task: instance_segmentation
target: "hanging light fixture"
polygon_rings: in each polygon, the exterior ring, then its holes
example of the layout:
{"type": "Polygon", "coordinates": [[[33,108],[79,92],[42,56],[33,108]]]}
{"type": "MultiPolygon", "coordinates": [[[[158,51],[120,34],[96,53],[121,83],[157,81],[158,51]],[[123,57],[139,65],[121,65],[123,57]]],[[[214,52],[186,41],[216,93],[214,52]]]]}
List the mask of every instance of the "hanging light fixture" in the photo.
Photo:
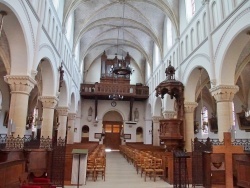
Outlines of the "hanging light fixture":
{"type": "Polygon", "coordinates": [[[1,37],[3,26],[4,16],[8,15],[7,14],[7,12],[2,10],[3,11],[0,11],[1,18],[0,25],[0,37],[1,37]]]}
{"type": "MultiPolygon", "coordinates": [[[[122,52],[122,58],[121,60],[117,58],[115,59],[117,60],[111,68],[110,72],[111,72],[117,75],[124,75],[122,76],[130,75],[132,74],[134,70],[133,69],[130,65],[130,56],[128,52],[127,53],[126,57],[123,56],[123,49],[122,52]]],[[[125,2],[123,2],[123,11],[122,22],[123,20],[122,29],[123,33],[122,46],[122,50],[124,46],[124,30],[125,8],[125,2]]],[[[120,27],[116,27],[118,28],[117,45],[117,52],[116,57],[118,53],[118,47],[119,33],[120,27]]]]}

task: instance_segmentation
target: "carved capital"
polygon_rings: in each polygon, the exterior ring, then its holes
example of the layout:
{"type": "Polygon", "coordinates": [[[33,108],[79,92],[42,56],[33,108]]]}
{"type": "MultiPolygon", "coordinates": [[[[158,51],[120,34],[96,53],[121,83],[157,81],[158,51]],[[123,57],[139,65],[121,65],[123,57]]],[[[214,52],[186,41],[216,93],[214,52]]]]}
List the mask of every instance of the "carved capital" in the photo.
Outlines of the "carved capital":
{"type": "Polygon", "coordinates": [[[32,78],[28,76],[24,76],[20,75],[21,76],[15,75],[8,75],[4,77],[5,83],[6,81],[9,85],[11,90],[11,93],[20,93],[29,95],[31,91],[34,87],[36,85],[36,81],[32,78]]]}
{"type": "Polygon", "coordinates": [[[184,109],[185,113],[193,113],[195,109],[198,105],[198,103],[194,102],[184,102],[184,109]]]}
{"type": "Polygon", "coordinates": [[[152,117],[153,123],[159,123],[159,120],[163,119],[162,116],[154,116],[152,117]]]}
{"type": "Polygon", "coordinates": [[[68,119],[71,120],[75,120],[76,119],[76,115],[78,114],[74,113],[68,113],[68,119]]]}
{"type": "Polygon", "coordinates": [[[216,102],[232,102],[234,97],[235,93],[238,92],[239,88],[238,86],[232,85],[220,85],[210,89],[210,91],[212,95],[216,100],[216,102]]]}
{"type": "Polygon", "coordinates": [[[178,114],[174,111],[163,111],[163,115],[164,119],[169,119],[176,118],[174,117],[178,114]]]}
{"type": "Polygon", "coordinates": [[[40,96],[39,99],[42,103],[43,107],[43,108],[47,108],[54,109],[58,102],[58,98],[54,96],[40,96]]]}
{"type": "Polygon", "coordinates": [[[68,116],[69,109],[67,108],[69,107],[57,107],[56,109],[58,113],[59,116],[68,116]]]}

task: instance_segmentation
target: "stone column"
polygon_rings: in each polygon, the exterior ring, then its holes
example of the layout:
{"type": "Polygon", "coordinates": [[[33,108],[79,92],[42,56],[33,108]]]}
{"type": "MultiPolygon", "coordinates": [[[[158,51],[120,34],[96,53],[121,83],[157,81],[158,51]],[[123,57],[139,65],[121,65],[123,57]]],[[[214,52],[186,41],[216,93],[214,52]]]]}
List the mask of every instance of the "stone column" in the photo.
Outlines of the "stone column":
{"type": "Polygon", "coordinates": [[[184,102],[185,121],[186,122],[183,122],[184,129],[185,145],[185,149],[188,151],[186,152],[191,152],[192,150],[191,140],[194,140],[194,112],[195,108],[199,105],[195,102],[184,102]]]}
{"type": "Polygon", "coordinates": [[[11,97],[9,115],[9,119],[11,119],[13,123],[13,127],[8,128],[13,130],[8,130],[9,133],[14,132],[14,137],[18,136],[23,137],[25,133],[26,129],[26,124],[27,114],[29,95],[30,93],[36,83],[36,81],[30,77],[28,76],[16,76],[9,75],[5,76],[5,81],[9,84],[11,92],[11,97]]]}
{"type": "Polygon", "coordinates": [[[219,140],[222,141],[224,137],[223,138],[223,133],[225,132],[229,132],[230,129],[233,124],[232,103],[235,94],[239,89],[239,87],[238,86],[230,85],[220,85],[210,89],[210,91],[212,95],[216,100],[217,105],[217,109],[218,127],[218,132],[219,140]]]}
{"type": "Polygon", "coordinates": [[[41,136],[43,136],[45,138],[52,138],[53,128],[54,113],[54,109],[57,104],[58,100],[58,98],[54,96],[40,96],[39,99],[42,103],[43,107],[43,116],[42,114],[43,119],[41,129],[41,136]]]}
{"type": "Polygon", "coordinates": [[[164,119],[172,119],[176,117],[177,113],[174,111],[169,111],[165,110],[164,112],[163,110],[163,115],[164,119]]]}
{"type": "Polygon", "coordinates": [[[66,129],[67,121],[68,111],[69,111],[68,107],[57,107],[56,109],[58,113],[58,119],[59,125],[57,131],[58,129],[57,134],[57,139],[62,138],[60,139],[65,139],[66,135],[66,129]]]}
{"type": "Polygon", "coordinates": [[[67,144],[73,144],[74,142],[74,133],[75,123],[76,117],[76,113],[69,113],[68,116],[68,125],[67,140],[67,144]]]}
{"type": "Polygon", "coordinates": [[[152,117],[153,121],[153,146],[159,146],[160,144],[159,132],[160,128],[160,124],[159,120],[163,118],[160,116],[154,116],[152,117]]]}

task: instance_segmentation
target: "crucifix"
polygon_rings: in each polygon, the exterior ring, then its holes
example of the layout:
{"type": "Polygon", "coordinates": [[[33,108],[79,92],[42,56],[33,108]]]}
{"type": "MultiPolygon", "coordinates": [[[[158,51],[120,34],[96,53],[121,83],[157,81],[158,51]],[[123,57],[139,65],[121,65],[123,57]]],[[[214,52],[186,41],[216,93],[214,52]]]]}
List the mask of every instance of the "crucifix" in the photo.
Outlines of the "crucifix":
{"type": "Polygon", "coordinates": [[[233,162],[232,155],[235,153],[243,153],[243,147],[241,146],[233,146],[231,143],[231,133],[229,132],[224,132],[224,145],[214,146],[213,147],[213,153],[224,153],[225,155],[225,174],[226,188],[233,188],[233,162]]]}

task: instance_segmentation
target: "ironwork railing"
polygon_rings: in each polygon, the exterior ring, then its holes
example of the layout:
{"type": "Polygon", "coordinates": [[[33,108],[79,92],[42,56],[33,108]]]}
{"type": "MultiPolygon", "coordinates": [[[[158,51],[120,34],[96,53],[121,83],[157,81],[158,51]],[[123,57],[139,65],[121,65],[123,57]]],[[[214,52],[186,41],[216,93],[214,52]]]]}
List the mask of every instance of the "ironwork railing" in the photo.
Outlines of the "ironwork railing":
{"type": "Polygon", "coordinates": [[[232,143],[232,145],[236,145],[243,146],[244,147],[244,151],[246,152],[250,152],[250,139],[235,139],[232,143]]]}

